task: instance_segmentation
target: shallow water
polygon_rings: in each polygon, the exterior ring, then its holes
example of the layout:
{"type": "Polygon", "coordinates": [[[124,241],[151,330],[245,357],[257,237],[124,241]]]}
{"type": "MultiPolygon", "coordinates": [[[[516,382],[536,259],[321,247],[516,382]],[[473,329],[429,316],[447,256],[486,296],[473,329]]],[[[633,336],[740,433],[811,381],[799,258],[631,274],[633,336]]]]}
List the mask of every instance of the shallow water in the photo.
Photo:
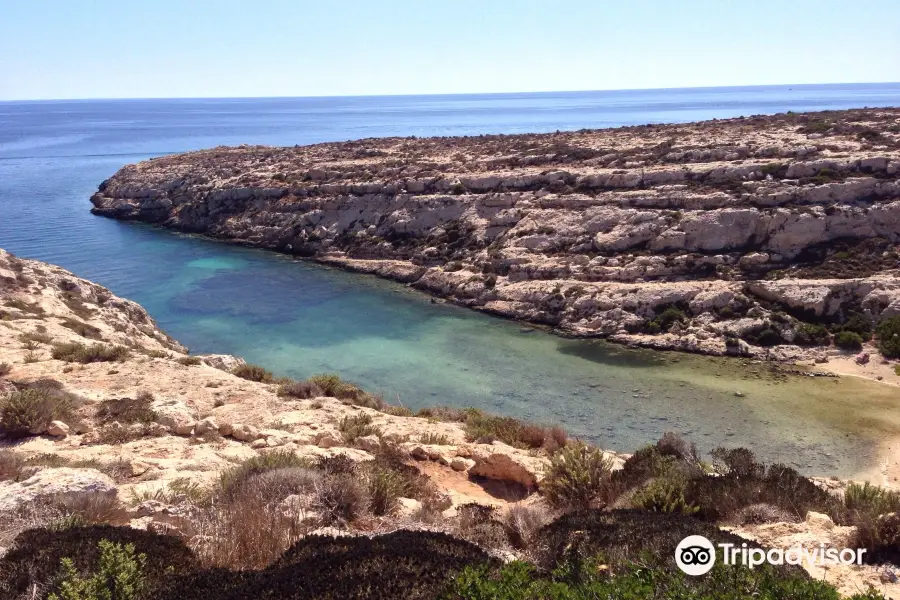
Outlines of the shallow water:
{"type": "Polygon", "coordinates": [[[628,350],[599,342],[564,339],[449,305],[433,305],[423,296],[400,285],[263,252],[90,216],[88,198],[100,182],[124,164],[154,155],[221,144],[252,143],[290,144],[378,135],[422,135],[550,130],[731,116],[764,112],[900,104],[900,86],[817,86],[707,90],[403,98],[0,103],[0,246],[18,254],[56,263],[143,304],[168,332],[197,352],[235,353],[280,373],[300,377],[331,370],[410,408],[439,404],[479,407],[544,422],[562,422],[574,435],[628,452],[672,429],[687,434],[705,451],[721,444],[752,446],[765,459],[785,462],[812,473],[848,475],[872,465],[875,442],[897,435],[900,396],[895,389],[855,379],[770,378],[763,366],[681,355],[628,350]]]}

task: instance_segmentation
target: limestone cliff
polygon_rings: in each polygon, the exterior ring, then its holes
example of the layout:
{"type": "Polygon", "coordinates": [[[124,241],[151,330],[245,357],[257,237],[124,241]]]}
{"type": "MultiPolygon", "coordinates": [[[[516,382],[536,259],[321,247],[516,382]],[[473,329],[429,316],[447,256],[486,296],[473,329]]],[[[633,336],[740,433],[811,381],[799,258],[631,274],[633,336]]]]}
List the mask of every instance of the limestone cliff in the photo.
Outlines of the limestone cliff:
{"type": "Polygon", "coordinates": [[[219,148],[150,160],[124,168],[102,184],[92,199],[95,214],[144,221],[307,257],[406,282],[424,291],[503,316],[549,324],[565,332],[665,348],[788,358],[822,356],[825,350],[800,349],[799,345],[828,345],[827,335],[811,341],[803,323],[839,323],[858,312],[872,321],[900,313],[900,108],[753,117],[679,125],[648,126],[554,134],[441,138],[391,138],[287,148],[256,147],[219,148]]]}

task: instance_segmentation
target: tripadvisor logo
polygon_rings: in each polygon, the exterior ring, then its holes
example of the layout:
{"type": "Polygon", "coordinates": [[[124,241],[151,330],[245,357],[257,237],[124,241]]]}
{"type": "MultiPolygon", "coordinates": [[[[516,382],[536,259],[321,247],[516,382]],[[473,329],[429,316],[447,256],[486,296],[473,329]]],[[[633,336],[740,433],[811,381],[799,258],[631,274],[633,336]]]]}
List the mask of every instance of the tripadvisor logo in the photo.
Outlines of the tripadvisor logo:
{"type": "Polygon", "coordinates": [[[675,559],[678,566],[685,574],[695,576],[703,575],[713,568],[716,558],[715,546],[704,536],[692,535],[683,539],[675,549],[675,559]]]}
{"type": "MultiPolygon", "coordinates": [[[[763,564],[778,565],[801,565],[805,563],[809,566],[825,567],[839,565],[862,565],[866,549],[840,548],[827,547],[821,543],[819,547],[811,548],[797,546],[786,549],[765,549],[757,547],[749,547],[747,543],[743,543],[739,546],[733,543],[719,543],[717,547],[722,550],[723,564],[728,566],[735,565],[742,565],[752,569],[763,564]]],[[[716,548],[710,540],[701,535],[692,535],[683,539],[676,548],[675,553],[676,564],[684,573],[694,576],[703,575],[712,569],[716,561],[716,548]]]]}

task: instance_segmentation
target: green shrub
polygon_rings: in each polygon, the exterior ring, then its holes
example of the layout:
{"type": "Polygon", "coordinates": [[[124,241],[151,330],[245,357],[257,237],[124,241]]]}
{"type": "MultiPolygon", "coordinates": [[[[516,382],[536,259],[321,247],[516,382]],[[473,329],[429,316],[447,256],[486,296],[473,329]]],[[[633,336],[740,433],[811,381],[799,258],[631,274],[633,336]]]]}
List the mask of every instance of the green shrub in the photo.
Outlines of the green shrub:
{"type": "Polygon", "coordinates": [[[575,443],[563,447],[552,456],[549,469],[541,483],[541,488],[548,502],[552,507],[569,510],[587,509],[596,503],[606,501],[605,495],[608,491],[613,464],[611,459],[606,457],[600,449],[580,443],[575,443]]]}
{"type": "Polygon", "coordinates": [[[843,331],[852,332],[858,334],[863,341],[868,341],[872,339],[873,331],[871,320],[862,313],[858,312],[850,312],[846,321],[842,324],[836,326],[832,329],[835,333],[843,331]]]}
{"type": "Polygon", "coordinates": [[[367,479],[368,493],[370,500],[369,508],[375,516],[389,515],[395,513],[399,506],[399,498],[405,495],[407,491],[406,481],[401,474],[394,470],[378,466],[371,470],[367,479]]]}
{"type": "Polygon", "coordinates": [[[271,383],[274,378],[271,372],[260,366],[252,364],[246,363],[237,366],[232,370],[232,374],[244,379],[257,382],[267,383],[271,383]]]}
{"type": "Polygon", "coordinates": [[[861,485],[854,482],[849,484],[844,492],[844,504],[850,511],[862,512],[877,516],[891,512],[900,512],[900,492],[890,490],[872,485],[868,481],[861,485]]]}
{"type": "Polygon", "coordinates": [[[66,421],[70,419],[76,407],[69,396],[63,393],[55,393],[51,390],[45,389],[27,389],[10,394],[0,402],[0,430],[8,436],[16,438],[31,435],[39,435],[45,432],[51,421],[58,420],[66,421]]]}
{"type": "Polygon", "coordinates": [[[147,559],[145,554],[136,554],[133,543],[122,545],[102,539],[99,543],[100,555],[97,570],[88,576],[82,576],[75,567],[73,561],[69,558],[61,559],[62,579],[58,587],[58,593],[53,593],[48,596],[48,600],[139,600],[145,589],[145,572],[147,559]]]}
{"type": "Polygon", "coordinates": [[[883,319],[876,328],[876,333],[878,337],[878,341],[879,349],[885,357],[894,358],[900,358],[900,315],[883,319]]]}
{"type": "Polygon", "coordinates": [[[359,438],[374,435],[381,436],[382,432],[378,427],[372,424],[373,419],[371,415],[364,413],[345,417],[340,421],[338,429],[342,435],[345,443],[351,444],[359,438]]]}
{"type": "Polygon", "coordinates": [[[98,362],[122,361],[128,357],[129,351],[127,347],[116,345],[111,346],[106,344],[96,343],[88,346],[75,342],[70,343],[58,344],[53,346],[51,353],[52,358],[69,362],[76,362],[84,364],[98,362]]]}
{"type": "Polygon", "coordinates": [[[834,337],[835,346],[842,349],[853,351],[861,350],[863,341],[859,334],[851,331],[839,331],[834,337]]]}
{"type": "Polygon", "coordinates": [[[428,432],[419,436],[419,443],[427,445],[450,445],[450,439],[446,435],[433,433],[428,432]]]}
{"type": "Polygon", "coordinates": [[[697,512],[700,508],[686,501],[684,494],[686,483],[682,478],[675,476],[664,476],[655,479],[639,491],[632,499],[632,506],[653,512],[674,513],[689,515],[697,512]]]}
{"type": "Polygon", "coordinates": [[[795,343],[802,346],[822,346],[829,345],[830,341],[830,335],[828,329],[821,325],[803,323],[797,329],[795,333],[795,343]]]}
{"type": "Polygon", "coordinates": [[[199,357],[191,356],[183,356],[177,358],[176,361],[180,364],[186,366],[196,366],[201,365],[202,361],[199,357]]]}
{"type": "MultiPolygon", "coordinates": [[[[609,576],[598,558],[572,560],[559,566],[549,574],[541,573],[528,563],[513,561],[496,570],[486,566],[475,565],[467,567],[454,579],[445,598],[456,600],[581,600],[598,599],[737,600],[756,598],[771,600],[840,600],[842,596],[834,587],[823,581],[811,579],[802,572],[781,570],[767,565],[753,569],[743,566],[724,566],[720,560],[706,576],[689,578],[672,566],[649,567],[641,562],[626,564],[609,576]]],[[[852,596],[848,600],[885,600],[879,592],[872,590],[852,596]]]]}

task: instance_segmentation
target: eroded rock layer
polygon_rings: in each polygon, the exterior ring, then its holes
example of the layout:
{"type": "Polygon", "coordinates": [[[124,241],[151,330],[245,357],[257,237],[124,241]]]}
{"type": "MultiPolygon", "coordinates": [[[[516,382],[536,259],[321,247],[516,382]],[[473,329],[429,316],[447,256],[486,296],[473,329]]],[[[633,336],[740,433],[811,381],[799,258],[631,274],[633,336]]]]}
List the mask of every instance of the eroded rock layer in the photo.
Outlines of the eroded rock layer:
{"type": "Polygon", "coordinates": [[[214,149],[154,159],[125,167],[104,183],[92,198],[95,214],[143,221],[303,256],[406,282],[430,293],[503,316],[548,324],[567,332],[663,348],[782,357],[811,357],[800,345],[829,344],[828,336],[810,336],[808,325],[841,323],[857,313],[874,322],[900,312],[900,108],[752,117],[678,125],[647,126],[553,134],[443,138],[385,138],[287,148],[248,146],[214,149]]]}

